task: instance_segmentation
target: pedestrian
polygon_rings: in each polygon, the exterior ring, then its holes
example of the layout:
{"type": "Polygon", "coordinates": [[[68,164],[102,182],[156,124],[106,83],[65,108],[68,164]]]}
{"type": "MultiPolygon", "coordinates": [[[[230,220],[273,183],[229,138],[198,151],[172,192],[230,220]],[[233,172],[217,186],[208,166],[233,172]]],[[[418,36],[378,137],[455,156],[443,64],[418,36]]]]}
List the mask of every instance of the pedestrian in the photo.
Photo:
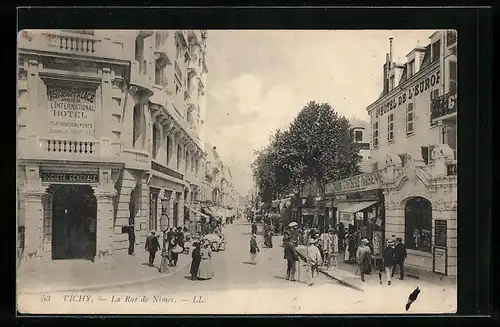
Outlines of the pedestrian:
{"type": "Polygon", "coordinates": [[[297,251],[291,240],[289,236],[284,237],[284,259],[287,260],[287,268],[286,279],[288,280],[295,281],[295,273],[296,263],[299,259],[297,251]]]}
{"type": "Polygon", "coordinates": [[[365,238],[364,237],[361,241],[361,245],[357,248],[356,258],[361,278],[362,281],[365,282],[365,273],[369,273],[370,269],[371,261],[371,251],[368,245],[369,241],[365,238]]]}
{"type": "Polygon", "coordinates": [[[175,234],[172,234],[168,242],[168,251],[169,261],[169,265],[173,267],[174,265],[174,260],[176,260],[178,256],[178,254],[173,252],[173,250],[177,243],[176,236],[175,234]]]}
{"type": "Polygon", "coordinates": [[[396,267],[399,267],[399,271],[400,275],[399,279],[402,280],[404,279],[404,264],[405,260],[407,257],[407,252],[406,247],[402,242],[402,238],[398,237],[397,239],[396,237],[395,254],[395,263],[391,276],[393,278],[396,270],[396,267]]]}
{"type": "Polygon", "coordinates": [[[203,280],[208,280],[212,278],[213,278],[214,274],[212,267],[211,256],[212,258],[212,251],[210,246],[210,242],[207,240],[205,240],[202,245],[201,249],[200,250],[200,257],[201,259],[199,265],[197,274],[197,278],[203,280]]]}
{"type": "Polygon", "coordinates": [[[345,248],[344,253],[344,263],[349,263],[349,255],[350,251],[349,246],[349,236],[351,236],[347,233],[345,234],[344,243],[345,248]]]}
{"type": "Polygon", "coordinates": [[[254,222],[253,221],[251,228],[251,232],[253,235],[257,234],[257,224],[254,222]]]}
{"type": "Polygon", "coordinates": [[[167,234],[167,230],[166,228],[163,232],[163,240],[161,256],[161,261],[159,271],[161,273],[165,273],[169,271],[169,255],[168,251],[167,234]]]}
{"type": "Polygon", "coordinates": [[[303,243],[305,246],[309,245],[310,229],[307,228],[307,226],[304,230],[303,235],[303,243]]]}
{"type": "Polygon", "coordinates": [[[273,248],[273,242],[274,228],[272,224],[269,225],[268,240],[268,246],[269,248],[273,248]]]}
{"type": "Polygon", "coordinates": [[[356,262],[356,256],[357,244],[356,240],[357,234],[355,233],[351,233],[349,237],[349,263],[351,263],[351,264],[356,262]]]}
{"type": "Polygon", "coordinates": [[[332,238],[330,232],[329,234],[327,230],[322,230],[322,234],[318,237],[320,238],[319,244],[321,245],[320,249],[322,254],[322,258],[324,263],[327,267],[329,267],[331,252],[331,248],[332,238]]]}
{"type": "Polygon", "coordinates": [[[154,266],[154,262],[156,254],[156,252],[160,249],[161,249],[159,242],[154,230],[151,230],[151,234],[147,237],[145,245],[145,250],[149,252],[149,266],[152,267],[154,266]]]}
{"type": "Polygon", "coordinates": [[[251,264],[255,265],[256,263],[257,252],[260,252],[260,250],[257,244],[256,240],[256,236],[255,234],[251,236],[250,243],[250,252],[251,264]]]}
{"type": "Polygon", "coordinates": [[[192,252],[192,260],[190,269],[191,279],[192,280],[196,280],[197,278],[199,268],[201,260],[201,246],[200,242],[196,241],[193,243],[194,247],[194,248],[192,252]]]}
{"type": "Polygon", "coordinates": [[[335,268],[339,269],[338,268],[337,255],[339,252],[339,240],[337,232],[333,229],[330,229],[331,241],[329,262],[329,266],[331,266],[333,260],[335,263],[335,268]]]}
{"type": "MultiPolygon", "coordinates": [[[[391,285],[391,282],[392,270],[395,264],[396,258],[395,247],[394,240],[390,239],[387,242],[387,247],[384,249],[383,254],[383,261],[387,278],[388,282],[388,285],[391,285]]],[[[382,283],[382,281],[379,282],[382,283]]]]}
{"type": "Polygon", "coordinates": [[[309,246],[307,247],[306,266],[306,270],[308,281],[308,285],[311,286],[314,284],[314,274],[318,267],[322,265],[321,253],[320,252],[316,245],[315,245],[317,241],[314,239],[310,239],[309,242],[309,246]]]}

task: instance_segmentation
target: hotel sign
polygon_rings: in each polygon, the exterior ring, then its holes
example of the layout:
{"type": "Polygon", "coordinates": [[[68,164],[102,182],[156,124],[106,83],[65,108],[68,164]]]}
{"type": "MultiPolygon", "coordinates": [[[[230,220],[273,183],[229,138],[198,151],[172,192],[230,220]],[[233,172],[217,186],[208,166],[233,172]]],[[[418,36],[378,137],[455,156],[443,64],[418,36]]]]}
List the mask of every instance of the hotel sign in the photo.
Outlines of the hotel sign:
{"type": "Polygon", "coordinates": [[[57,138],[74,138],[93,139],[95,136],[95,112],[96,92],[88,89],[80,89],[68,87],[54,87],[48,89],[48,135],[57,138]]]}
{"type": "Polygon", "coordinates": [[[434,72],[425,78],[409,87],[403,90],[398,94],[386,101],[375,109],[376,117],[382,116],[383,115],[406,103],[407,101],[414,100],[422,94],[440,83],[440,70],[434,72]]]}
{"type": "Polygon", "coordinates": [[[376,172],[372,172],[358,175],[341,180],[329,183],[325,186],[325,193],[328,194],[347,192],[356,191],[360,191],[371,190],[380,188],[380,175],[379,171],[374,171],[376,172]]]}
{"type": "Polygon", "coordinates": [[[42,182],[53,183],[99,183],[99,175],[97,172],[93,173],[85,172],[47,172],[41,171],[41,178],[42,182]]]}

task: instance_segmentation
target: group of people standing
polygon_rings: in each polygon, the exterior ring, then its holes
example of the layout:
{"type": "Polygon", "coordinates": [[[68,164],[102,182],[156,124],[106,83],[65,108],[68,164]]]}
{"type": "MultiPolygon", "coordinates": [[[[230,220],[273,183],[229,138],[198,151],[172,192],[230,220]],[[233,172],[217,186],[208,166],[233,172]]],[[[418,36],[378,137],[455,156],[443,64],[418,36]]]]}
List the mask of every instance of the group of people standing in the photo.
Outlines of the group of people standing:
{"type": "Polygon", "coordinates": [[[190,269],[191,279],[194,280],[208,280],[214,277],[214,272],[212,268],[212,264],[211,260],[212,256],[212,250],[210,246],[210,242],[206,239],[201,241],[202,242],[197,241],[193,243],[194,248],[192,252],[192,260],[190,269]]]}
{"type": "Polygon", "coordinates": [[[149,266],[153,268],[156,255],[157,252],[161,250],[161,255],[162,257],[159,269],[160,273],[168,272],[169,268],[177,266],[179,253],[183,252],[185,247],[185,233],[187,229],[183,231],[182,227],[177,227],[176,231],[173,228],[167,229],[163,232],[163,246],[160,246],[159,238],[154,230],[152,230],[149,236],[147,236],[145,244],[145,250],[149,252],[149,266]]]}

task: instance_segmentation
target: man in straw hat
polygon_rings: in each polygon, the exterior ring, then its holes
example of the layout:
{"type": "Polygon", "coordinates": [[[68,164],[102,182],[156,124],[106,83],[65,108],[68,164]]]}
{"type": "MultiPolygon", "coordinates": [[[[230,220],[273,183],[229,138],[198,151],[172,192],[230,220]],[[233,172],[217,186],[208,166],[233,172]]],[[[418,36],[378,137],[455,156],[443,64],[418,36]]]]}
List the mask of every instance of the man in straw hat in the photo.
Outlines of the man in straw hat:
{"type": "MultiPolygon", "coordinates": [[[[394,239],[393,240],[392,238],[387,240],[387,247],[384,249],[383,254],[383,261],[388,283],[388,285],[391,285],[391,281],[392,271],[395,264],[396,258],[395,246],[394,239]]],[[[379,283],[382,283],[381,279],[379,283]]]]}
{"type": "Polygon", "coordinates": [[[369,242],[367,238],[363,238],[361,241],[361,245],[357,248],[356,258],[361,278],[362,281],[365,282],[364,274],[369,272],[371,263],[371,250],[369,246],[368,247],[369,242]]]}
{"type": "Polygon", "coordinates": [[[322,265],[322,261],[321,254],[316,244],[317,240],[313,238],[309,240],[309,246],[307,247],[306,260],[306,272],[308,281],[308,285],[311,286],[314,284],[314,272],[318,267],[322,265]]]}

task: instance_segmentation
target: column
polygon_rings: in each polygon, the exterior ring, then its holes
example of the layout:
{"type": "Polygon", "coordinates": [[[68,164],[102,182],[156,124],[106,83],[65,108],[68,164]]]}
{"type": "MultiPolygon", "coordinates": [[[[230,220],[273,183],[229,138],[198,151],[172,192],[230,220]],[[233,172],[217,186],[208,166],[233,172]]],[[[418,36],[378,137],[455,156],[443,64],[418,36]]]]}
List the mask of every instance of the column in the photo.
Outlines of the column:
{"type": "Polygon", "coordinates": [[[95,189],[95,194],[97,201],[97,212],[96,235],[96,259],[102,259],[113,254],[113,198],[116,194],[115,189],[111,190],[95,189]]]}
{"type": "Polygon", "coordinates": [[[177,226],[179,226],[183,227],[184,225],[184,197],[183,192],[181,193],[177,193],[180,194],[178,204],[179,207],[177,221],[177,226]]]}
{"type": "Polygon", "coordinates": [[[23,193],[25,204],[25,246],[24,255],[25,259],[30,259],[42,256],[43,252],[43,207],[42,198],[45,194],[45,192],[39,191],[30,191],[23,193]]]}
{"type": "Polygon", "coordinates": [[[43,250],[44,258],[51,258],[52,248],[52,201],[53,195],[46,193],[42,197],[42,202],[44,214],[43,221],[43,250]]]}

